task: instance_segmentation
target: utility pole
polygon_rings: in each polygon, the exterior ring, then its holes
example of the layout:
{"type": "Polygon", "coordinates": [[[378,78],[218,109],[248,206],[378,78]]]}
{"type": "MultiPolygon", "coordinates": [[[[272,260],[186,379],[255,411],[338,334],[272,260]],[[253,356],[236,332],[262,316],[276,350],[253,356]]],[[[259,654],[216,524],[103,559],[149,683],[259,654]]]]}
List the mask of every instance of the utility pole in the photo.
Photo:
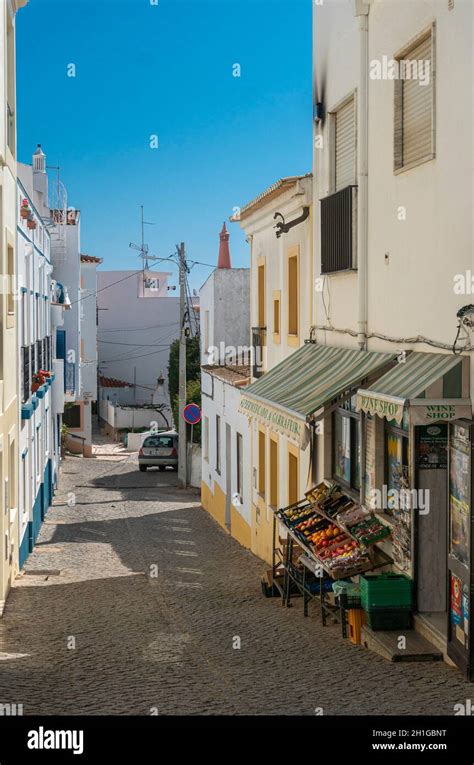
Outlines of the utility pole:
{"type": "Polygon", "coordinates": [[[186,311],[185,272],[186,267],[185,258],[185,247],[183,242],[177,248],[178,253],[179,267],[180,305],[180,331],[179,354],[179,415],[178,432],[179,436],[178,447],[178,480],[181,487],[186,489],[187,483],[187,462],[186,423],[183,416],[184,408],[186,405],[186,329],[185,325],[186,311]]]}

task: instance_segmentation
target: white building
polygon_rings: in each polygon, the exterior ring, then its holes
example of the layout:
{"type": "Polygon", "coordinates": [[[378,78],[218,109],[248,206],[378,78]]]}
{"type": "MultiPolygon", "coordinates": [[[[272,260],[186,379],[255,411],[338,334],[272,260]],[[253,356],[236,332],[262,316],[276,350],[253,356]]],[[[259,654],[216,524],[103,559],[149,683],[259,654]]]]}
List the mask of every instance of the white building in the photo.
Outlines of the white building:
{"type": "Polygon", "coordinates": [[[223,227],[218,265],[200,289],[201,340],[201,377],[202,435],[201,499],[203,507],[213,516],[216,521],[244,546],[251,548],[251,485],[250,432],[248,418],[239,412],[240,388],[248,384],[250,375],[250,269],[231,268],[227,232],[223,227]]]}
{"type": "MultiPolygon", "coordinates": [[[[61,182],[55,181],[51,186],[51,255],[53,266],[53,276],[58,288],[59,302],[54,308],[56,327],[56,359],[64,364],[64,410],[62,421],[68,428],[67,447],[71,450],[88,457],[92,456],[92,403],[97,400],[97,362],[96,339],[97,322],[96,285],[96,268],[101,259],[81,254],[81,212],[68,206],[66,189],[61,182]]],[[[58,403],[60,398],[58,390],[58,403]]]]}
{"type": "Polygon", "coordinates": [[[134,404],[151,404],[156,390],[158,377],[163,374],[165,382],[165,390],[168,391],[168,365],[170,344],[179,337],[179,298],[170,296],[168,281],[170,274],[166,272],[141,270],[137,271],[98,271],[98,340],[100,373],[106,377],[112,377],[135,386],[134,404]]]}
{"type": "Polygon", "coordinates": [[[18,164],[17,244],[19,309],[18,313],[21,420],[19,439],[19,563],[21,568],[34,545],[42,522],[51,502],[58,475],[60,455],[60,441],[52,399],[54,343],[53,338],[51,302],[52,296],[50,248],[50,237],[47,226],[44,188],[38,166],[44,156],[39,148],[33,158],[34,166],[18,164]]]}
{"type": "Polygon", "coordinates": [[[0,3],[0,94],[0,256],[3,285],[0,303],[1,316],[0,327],[0,478],[1,485],[0,500],[0,535],[2,542],[2,554],[0,564],[0,615],[2,614],[8,592],[18,568],[19,525],[18,516],[18,449],[20,422],[18,352],[18,311],[16,237],[17,182],[16,173],[16,128],[15,17],[17,10],[26,4],[26,0],[13,0],[0,3]]]}

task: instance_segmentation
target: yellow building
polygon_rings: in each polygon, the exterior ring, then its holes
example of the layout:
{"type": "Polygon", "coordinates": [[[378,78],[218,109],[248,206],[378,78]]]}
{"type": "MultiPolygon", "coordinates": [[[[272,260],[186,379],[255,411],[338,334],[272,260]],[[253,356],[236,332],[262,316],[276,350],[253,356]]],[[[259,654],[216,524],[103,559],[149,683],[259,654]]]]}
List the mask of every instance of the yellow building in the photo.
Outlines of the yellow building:
{"type": "MultiPolygon", "coordinates": [[[[262,377],[304,345],[310,334],[313,300],[311,208],[312,204],[312,176],[308,175],[282,178],[241,209],[239,215],[233,218],[246,232],[251,248],[250,289],[250,325],[254,353],[252,375],[254,381],[262,377]]],[[[251,550],[270,564],[272,555],[273,510],[297,501],[302,497],[310,479],[310,450],[305,427],[281,408],[272,406],[254,397],[247,397],[243,388],[239,410],[249,418],[250,428],[251,510],[251,550]]]]}
{"type": "Polygon", "coordinates": [[[0,615],[3,611],[8,592],[18,568],[18,463],[19,413],[17,345],[16,254],[16,206],[17,194],[16,159],[16,94],[15,71],[15,15],[18,8],[26,5],[27,0],[1,1],[0,6],[0,54],[2,62],[0,75],[3,79],[0,106],[1,115],[0,122],[0,253],[2,278],[1,303],[0,396],[0,533],[1,537],[0,592],[0,615]]]}

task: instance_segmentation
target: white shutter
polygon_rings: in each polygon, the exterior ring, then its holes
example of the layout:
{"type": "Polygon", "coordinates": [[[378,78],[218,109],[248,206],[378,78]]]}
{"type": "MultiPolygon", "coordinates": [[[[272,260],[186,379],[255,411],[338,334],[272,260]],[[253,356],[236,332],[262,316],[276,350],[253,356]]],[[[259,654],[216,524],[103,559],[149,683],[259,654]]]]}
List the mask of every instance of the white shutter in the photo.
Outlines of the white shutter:
{"type": "Polygon", "coordinates": [[[433,86],[431,36],[407,54],[400,62],[401,72],[406,68],[405,76],[411,77],[402,81],[402,165],[406,166],[422,159],[432,154],[433,150],[432,141],[432,110],[433,86]],[[422,84],[423,80],[419,79],[420,65],[424,76],[429,76],[428,84],[422,84]],[[418,77],[413,77],[415,66],[418,72],[418,77]]]}
{"type": "Polygon", "coordinates": [[[356,166],[356,143],[354,99],[352,98],[348,102],[337,111],[335,115],[335,190],[337,191],[351,184],[355,184],[356,166]]]}

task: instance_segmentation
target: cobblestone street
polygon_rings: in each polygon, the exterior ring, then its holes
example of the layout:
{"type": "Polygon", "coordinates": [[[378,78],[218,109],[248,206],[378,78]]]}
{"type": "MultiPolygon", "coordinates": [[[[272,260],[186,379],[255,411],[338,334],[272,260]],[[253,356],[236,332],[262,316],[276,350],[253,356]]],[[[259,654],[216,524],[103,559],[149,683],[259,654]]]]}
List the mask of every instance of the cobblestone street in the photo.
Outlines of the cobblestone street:
{"type": "Polygon", "coordinates": [[[11,592],[1,624],[0,702],[23,704],[24,714],[117,714],[150,715],[155,708],[158,714],[314,714],[315,707],[322,707],[325,714],[453,714],[453,704],[473,696],[473,687],[464,682],[459,672],[439,663],[392,664],[341,639],[339,626],[322,627],[314,608],[305,620],[299,600],[289,609],[283,609],[279,600],[262,598],[260,587],[261,562],[224,533],[200,507],[197,493],[179,491],[175,472],[139,472],[135,454],[104,459],[97,455],[95,459],[67,458],[63,464],[60,490],[41,530],[37,546],[11,592]],[[241,650],[233,649],[233,637],[240,636],[241,650]],[[68,506],[68,491],[74,493],[76,506],[68,506]]]}

